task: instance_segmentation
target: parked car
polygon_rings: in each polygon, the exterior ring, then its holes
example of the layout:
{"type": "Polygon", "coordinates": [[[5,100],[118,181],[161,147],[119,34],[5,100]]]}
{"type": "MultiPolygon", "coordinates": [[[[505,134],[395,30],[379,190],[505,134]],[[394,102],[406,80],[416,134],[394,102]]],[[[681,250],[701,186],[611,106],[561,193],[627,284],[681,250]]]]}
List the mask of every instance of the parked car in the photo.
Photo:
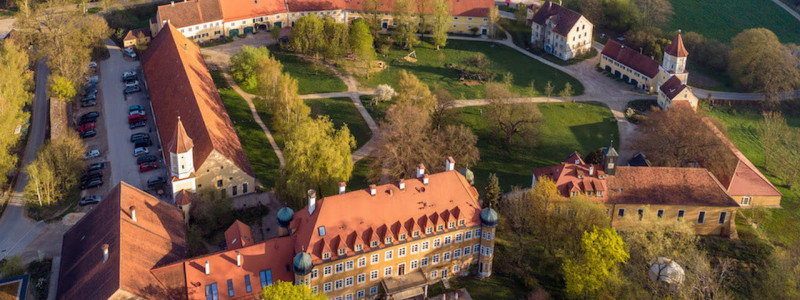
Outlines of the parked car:
{"type": "MultiPolygon", "coordinates": [[[[94,163],[88,166],[87,168],[87,172],[95,171],[97,170],[101,170],[105,168],[105,163],[101,162],[99,163],[94,163]]],[[[99,156],[99,151],[98,154],[99,156]]]]}
{"type": "Polygon", "coordinates": [[[138,78],[137,77],[137,72],[135,71],[127,71],[123,73],[122,80],[125,81],[126,81],[138,78]]]}
{"type": "Polygon", "coordinates": [[[140,92],[141,90],[139,86],[129,86],[131,87],[126,87],[124,90],[124,94],[130,94],[140,92]]]}
{"type": "Polygon", "coordinates": [[[149,153],[149,149],[146,147],[139,147],[134,149],[134,156],[136,157],[144,155],[149,153]]]}
{"type": "Polygon", "coordinates": [[[143,111],[130,111],[129,114],[130,116],[137,115],[145,115],[145,111],[141,110],[143,111]]]}
{"type": "Polygon", "coordinates": [[[137,164],[139,164],[151,162],[155,162],[157,159],[157,157],[153,155],[149,155],[143,155],[138,157],[137,160],[137,164]]]}
{"type": "Polygon", "coordinates": [[[92,61],[89,63],[89,67],[92,68],[97,68],[98,64],[96,63],[98,62],[92,61]]]}
{"type": "Polygon", "coordinates": [[[100,178],[98,178],[81,184],[81,189],[84,190],[91,188],[94,188],[103,185],[104,181],[100,178]]]}
{"type": "Polygon", "coordinates": [[[144,115],[139,114],[129,115],[128,120],[129,124],[142,121],[146,121],[147,119],[148,118],[144,115]]]}
{"type": "Polygon", "coordinates": [[[97,178],[101,178],[103,177],[103,173],[100,171],[95,171],[86,174],[81,177],[81,181],[83,182],[87,182],[93,180],[97,178]]]}
{"type": "Polygon", "coordinates": [[[152,145],[152,143],[150,139],[138,139],[140,140],[136,140],[133,142],[135,148],[146,147],[148,147],[152,145]]]}
{"type": "Polygon", "coordinates": [[[101,201],[101,197],[96,195],[89,195],[82,197],[79,202],[80,207],[81,206],[84,206],[98,203],[101,201]]]}
{"type": "Polygon", "coordinates": [[[136,54],[132,49],[128,48],[127,48],[123,50],[123,53],[127,56],[131,58],[136,58],[136,54]]]}
{"type": "Polygon", "coordinates": [[[98,93],[98,89],[96,87],[92,86],[91,86],[84,89],[84,94],[87,95],[96,95],[98,93]]]}
{"type": "Polygon", "coordinates": [[[96,106],[97,103],[96,100],[89,100],[87,101],[81,101],[81,107],[89,107],[96,106]]]}
{"type": "Polygon", "coordinates": [[[81,100],[82,101],[96,100],[97,98],[97,94],[95,93],[93,94],[88,94],[84,96],[81,100]]]}
{"type": "Polygon", "coordinates": [[[140,164],[140,173],[152,170],[159,168],[158,167],[157,163],[153,162],[148,162],[150,163],[146,163],[140,164]]]}
{"type": "Polygon", "coordinates": [[[128,87],[137,86],[139,85],[139,81],[135,79],[133,80],[131,80],[125,81],[125,86],[128,87]]]}
{"type": "Polygon", "coordinates": [[[136,140],[142,139],[144,138],[149,139],[149,134],[147,133],[135,133],[131,135],[130,140],[132,142],[134,142],[136,140]]]}
{"type": "Polygon", "coordinates": [[[145,121],[137,121],[139,122],[130,123],[129,126],[130,129],[134,129],[147,126],[145,121]]]}
{"type": "Polygon", "coordinates": [[[83,158],[84,159],[90,159],[95,158],[100,156],[100,151],[97,149],[93,149],[88,151],[87,151],[83,158]]]}
{"type": "Polygon", "coordinates": [[[149,188],[160,186],[166,183],[166,180],[162,177],[153,177],[149,179],[147,183],[149,188]]]}
{"type": "Polygon", "coordinates": [[[78,131],[85,131],[91,129],[95,129],[96,127],[96,123],[92,122],[88,122],[90,123],[86,123],[78,127],[78,131]]]}
{"type": "Polygon", "coordinates": [[[99,80],[99,76],[95,75],[93,76],[91,76],[87,78],[87,82],[90,83],[97,83],[99,80]]]}
{"type": "Polygon", "coordinates": [[[96,131],[93,129],[89,129],[91,130],[84,131],[79,134],[82,136],[80,137],[85,139],[86,138],[93,137],[96,135],[96,131]]]}
{"type": "Polygon", "coordinates": [[[139,111],[144,110],[144,106],[140,105],[132,105],[130,106],[129,107],[129,111],[139,111]]]}
{"type": "Polygon", "coordinates": [[[83,114],[80,118],[82,123],[93,122],[99,117],[99,112],[95,111],[94,111],[83,114]]]}

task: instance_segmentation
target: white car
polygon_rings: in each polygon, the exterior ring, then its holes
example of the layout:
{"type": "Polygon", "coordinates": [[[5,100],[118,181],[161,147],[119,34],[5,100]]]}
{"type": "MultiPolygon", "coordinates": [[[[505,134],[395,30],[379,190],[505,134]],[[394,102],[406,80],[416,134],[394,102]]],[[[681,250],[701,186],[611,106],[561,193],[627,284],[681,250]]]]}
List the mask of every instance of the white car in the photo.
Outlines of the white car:
{"type": "Polygon", "coordinates": [[[131,81],[126,81],[125,83],[125,87],[127,87],[138,86],[139,84],[138,80],[129,80],[131,81]]]}
{"type": "Polygon", "coordinates": [[[89,82],[87,83],[93,84],[97,83],[99,81],[99,77],[96,75],[94,76],[88,77],[87,81],[89,82]]]}
{"type": "Polygon", "coordinates": [[[149,153],[149,149],[146,147],[139,147],[134,149],[134,156],[136,157],[147,154],[149,153]]]}
{"type": "Polygon", "coordinates": [[[141,115],[143,116],[146,115],[145,111],[143,110],[134,110],[129,112],[129,116],[138,115],[136,114],[141,115]]]}
{"type": "Polygon", "coordinates": [[[98,149],[92,149],[94,150],[90,150],[84,155],[83,159],[86,160],[98,157],[100,156],[100,153],[98,149]]]}
{"type": "Polygon", "coordinates": [[[133,77],[137,76],[137,72],[135,71],[127,71],[123,73],[123,77],[133,77]]]}

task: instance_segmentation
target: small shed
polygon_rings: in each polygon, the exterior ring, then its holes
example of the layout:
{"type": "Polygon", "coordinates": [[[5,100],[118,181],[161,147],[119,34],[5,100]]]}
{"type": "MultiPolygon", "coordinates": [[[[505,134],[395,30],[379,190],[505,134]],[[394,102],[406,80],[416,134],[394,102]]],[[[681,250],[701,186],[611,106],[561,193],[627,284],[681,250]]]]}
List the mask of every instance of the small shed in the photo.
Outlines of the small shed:
{"type": "Polygon", "coordinates": [[[128,48],[133,47],[139,45],[145,45],[150,43],[151,37],[151,30],[148,28],[139,28],[137,29],[129,30],[125,37],[123,39],[123,47],[128,48]]]}

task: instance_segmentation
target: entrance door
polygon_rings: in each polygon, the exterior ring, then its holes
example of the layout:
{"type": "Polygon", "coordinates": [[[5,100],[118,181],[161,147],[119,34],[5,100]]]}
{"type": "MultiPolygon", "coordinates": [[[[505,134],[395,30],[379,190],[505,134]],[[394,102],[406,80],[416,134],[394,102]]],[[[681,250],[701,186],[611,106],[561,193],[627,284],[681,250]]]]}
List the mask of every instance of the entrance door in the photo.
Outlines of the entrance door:
{"type": "Polygon", "coordinates": [[[405,274],[405,264],[402,264],[398,265],[398,276],[401,276],[405,274]]]}
{"type": "Polygon", "coordinates": [[[487,28],[484,26],[482,26],[481,29],[481,35],[488,35],[488,28],[487,28]]]}
{"type": "Polygon", "coordinates": [[[385,30],[386,29],[388,29],[388,20],[384,20],[382,24],[382,28],[385,30]]]}

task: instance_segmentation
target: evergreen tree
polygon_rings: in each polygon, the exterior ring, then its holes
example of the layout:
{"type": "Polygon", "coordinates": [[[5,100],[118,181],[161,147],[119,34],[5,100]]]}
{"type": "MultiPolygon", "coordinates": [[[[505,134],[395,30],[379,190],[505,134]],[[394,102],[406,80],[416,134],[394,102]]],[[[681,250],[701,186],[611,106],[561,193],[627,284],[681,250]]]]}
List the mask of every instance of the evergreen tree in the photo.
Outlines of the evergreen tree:
{"type": "Polygon", "coordinates": [[[484,189],[484,195],[485,205],[492,208],[497,208],[501,192],[498,178],[495,173],[490,173],[488,178],[489,182],[484,189]]]}

